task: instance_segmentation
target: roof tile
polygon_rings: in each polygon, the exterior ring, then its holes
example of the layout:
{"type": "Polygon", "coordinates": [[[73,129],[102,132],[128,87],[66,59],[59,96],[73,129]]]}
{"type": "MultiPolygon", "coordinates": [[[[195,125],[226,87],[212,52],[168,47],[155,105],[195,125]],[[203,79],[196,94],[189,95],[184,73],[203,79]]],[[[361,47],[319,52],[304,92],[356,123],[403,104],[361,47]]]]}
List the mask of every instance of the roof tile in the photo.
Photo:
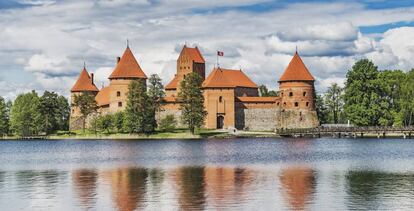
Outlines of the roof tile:
{"type": "Polygon", "coordinates": [[[77,80],[73,87],[72,86],[71,92],[75,92],[90,91],[94,91],[98,92],[99,91],[98,89],[93,82],[92,79],[87,71],[85,67],[84,67],[77,80]]]}
{"type": "Polygon", "coordinates": [[[279,80],[279,82],[292,81],[312,81],[316,80],[314,78],[305,65],[300,57],[297,52],[296,52],[289,64],[288,66],[282,75],[279,80]]]}
{"type": "Polygon", "coordinates": [[[114,70],[110,76],[109,75],[109,79],[124,78],[144,78],[146,79],[147,77],[139,65],[129,47],[127,47],[119,62],[117,64],[114,70]]]}
{"type": "Polygon", "coordinates": [[[240,70],[234,70],[218,68],[215,68],[209,75],[205,81],[203,83],[203,87],[206,88],[231,88],[240,87],[257,88],[258,86],[245,74],[240,70]]]}

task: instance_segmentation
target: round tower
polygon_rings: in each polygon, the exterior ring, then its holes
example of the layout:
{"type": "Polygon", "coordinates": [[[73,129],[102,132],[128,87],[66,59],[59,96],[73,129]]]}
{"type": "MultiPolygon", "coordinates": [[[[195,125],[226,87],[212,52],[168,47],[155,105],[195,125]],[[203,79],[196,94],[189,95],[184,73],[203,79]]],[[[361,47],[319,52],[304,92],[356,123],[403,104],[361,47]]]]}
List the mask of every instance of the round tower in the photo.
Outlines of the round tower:
{"type": "Polygon", "coordinates": [[[315,109],[315,94],[314,83],[315,79],[305,65],[297,52],[296,51],[293,57],[285,71],[279,79],[279,95],[281,99],[279,106],[282,113],[280,114],[281,118],[279,123],[281,128],[312,128],[319,125],[315,109]]]}
{"type": "Polygon", "coordinates": [[[84,67],[79,76],[76,82],[72,88],[71,91],[71,102],[70,123],[70,130],[78,129],[82,125],[78,122],[80,121],[80,117],[82,116],[79,109],[75,106],[73,106],[75,97],[84,93],[91,93],[95,96],[98,94],[99,90],[95,85],[94,82],[94,77],[93,72],[90,76],[85,66],[84,67]]]}

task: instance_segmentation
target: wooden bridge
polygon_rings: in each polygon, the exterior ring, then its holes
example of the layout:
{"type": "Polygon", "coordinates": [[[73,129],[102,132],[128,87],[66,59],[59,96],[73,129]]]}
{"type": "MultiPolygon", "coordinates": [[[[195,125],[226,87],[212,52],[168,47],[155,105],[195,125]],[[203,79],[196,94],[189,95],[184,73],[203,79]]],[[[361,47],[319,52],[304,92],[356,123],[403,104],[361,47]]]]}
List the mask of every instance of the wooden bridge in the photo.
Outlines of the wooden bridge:
{"type": "Polygon", "coordinates": [[[409,127],[321,127],[305,129],[279,129],[276,131],[279,135],[287,137],[320,137],[324,136],[337,137],[339,138],[344,137],[350,137],[354,138],[361,137],[369,137],[386,138],[387,136],[407,138],[411,139],[414,135],[414,127],[413,126],[409,127]]]}

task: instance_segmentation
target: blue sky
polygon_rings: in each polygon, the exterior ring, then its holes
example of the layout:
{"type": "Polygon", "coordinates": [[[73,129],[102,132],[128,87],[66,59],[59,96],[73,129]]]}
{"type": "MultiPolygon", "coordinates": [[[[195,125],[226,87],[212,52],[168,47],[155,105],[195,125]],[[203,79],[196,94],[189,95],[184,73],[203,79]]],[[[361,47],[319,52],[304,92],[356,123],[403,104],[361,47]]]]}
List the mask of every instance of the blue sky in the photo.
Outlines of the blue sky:
{"type": "Polygon", "coordinates": [[[108,85],[107,77],[115,66],[115,58],[121,54],[125,48],[126,39],[130,40],[132,50],[146,74],[158,73],[166,84],[175,75],[175,62],[183,44],[199,46],[207,61],[207,69],[211,70],[215,62],[215,51],[219,49],[225,52],[225,57],[221,59],[221,65],[230,68],[241,68],[258,84],[265,84],[273,89],[277,89],[277,80],[289,62],[297,46],[304,61],[317,80],[316,86],[319,92],[323,92],[331,83],[343,83],[347,71],[357,59],[369,58],[382,69],[399,69],[408,70],[414,67],[414,0],[391,1],[379,0],[346,1],[252,0],[93,0],[20,0],[10,1],[0,0],[0,76],[0,96],[12,99],[18,94],[34,89],[40,92],[47,90],[55,91],[67,96],[85,61],[90,72],[94,72],[99,86],[108,85]]]}

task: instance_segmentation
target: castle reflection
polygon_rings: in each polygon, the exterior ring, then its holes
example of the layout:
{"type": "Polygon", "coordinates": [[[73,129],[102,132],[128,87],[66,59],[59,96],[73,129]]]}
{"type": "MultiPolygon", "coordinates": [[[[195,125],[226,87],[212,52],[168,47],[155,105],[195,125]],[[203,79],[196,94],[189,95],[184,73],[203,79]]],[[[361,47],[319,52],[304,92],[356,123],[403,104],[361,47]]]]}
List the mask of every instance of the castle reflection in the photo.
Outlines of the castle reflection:
{"type": "Polygon", "coordinates": [[[279,179],[282,186],[282,193],[289,207],[293,210],[307,210],[306,205],[312,200],[315,189],[316,183],[315,175],[315,171],[310,168],[306,166],[294,166],[283,169],[280,174],[279,179]]]}
{"type": "Polygon", "coordinates": [[[97,170],[89,169],[82,169],[78,170],[75,170],[72,174],[72,178],[75,190],[81,203],[81,206],[87,210],[94,207],[95,206],[96,198],[96,191],[98,175],[96,171],[97,170]]]}

